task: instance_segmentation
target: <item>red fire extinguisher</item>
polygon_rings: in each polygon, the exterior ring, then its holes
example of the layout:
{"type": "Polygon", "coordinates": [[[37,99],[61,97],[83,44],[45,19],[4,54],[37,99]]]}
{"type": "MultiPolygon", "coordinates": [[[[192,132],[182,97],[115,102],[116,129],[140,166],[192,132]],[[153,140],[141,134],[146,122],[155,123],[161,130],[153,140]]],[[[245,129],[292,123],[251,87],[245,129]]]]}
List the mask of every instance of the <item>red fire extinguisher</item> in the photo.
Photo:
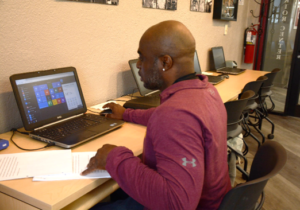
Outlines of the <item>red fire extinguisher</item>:
{"type": "Polygon", "coordinates": [[[251,25],[253,26],[249,27],[245,30],[244,39],[244,63],[253,63],[254,53],[255,47],[255,43],[257,34],[257,30],[253,27],[260,25],[258,24],[254,25],[251,25]]]}

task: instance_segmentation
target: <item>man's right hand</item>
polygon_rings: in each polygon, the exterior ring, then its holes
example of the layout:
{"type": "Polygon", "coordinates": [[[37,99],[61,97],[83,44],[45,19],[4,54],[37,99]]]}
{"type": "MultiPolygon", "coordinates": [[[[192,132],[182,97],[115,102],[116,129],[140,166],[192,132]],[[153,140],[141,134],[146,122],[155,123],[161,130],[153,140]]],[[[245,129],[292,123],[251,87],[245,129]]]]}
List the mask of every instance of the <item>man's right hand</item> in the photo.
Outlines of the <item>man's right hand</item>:
{"type": "Polygon", "coordinates": [[[126,109],[122,106],[118,104],[114,103],[108,103],[103,106],[103,108],[108,108],[112,110],[112,114],[108,114],[105,116],[110,118],[122,120],[123,118],[123,113],[124,113],[126,109]]]}

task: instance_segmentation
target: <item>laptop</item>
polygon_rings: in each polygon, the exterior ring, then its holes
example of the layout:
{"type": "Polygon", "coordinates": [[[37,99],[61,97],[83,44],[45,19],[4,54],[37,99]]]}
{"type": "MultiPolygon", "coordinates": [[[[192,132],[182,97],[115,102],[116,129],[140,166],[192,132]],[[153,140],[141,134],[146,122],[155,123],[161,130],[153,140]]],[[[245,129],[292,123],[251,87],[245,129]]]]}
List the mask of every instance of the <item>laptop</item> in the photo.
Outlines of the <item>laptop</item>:
{"type": "MultiPolygon", "coordinates": [[[[225,77],[223,76],[218,76],[208,75],[204,75],[208,77],[208,81],[212,84],[214,85],[218,84],[223,81],[224,81],[225,77]]],[[[194,69],[196,73],[197,74],[202,74],[199,61],[198,58],[197,51],[195,51],[194,58],[194,69]]]]}
{"type": "Polygon", "coordinates": [[[134,60],[129,60],[129,65],[134,78],[141,96],[141,97],[136,98],[128,101],[122,106],[126,108],[139,109],[146,109],[156,107],[160,105],[160,95],[159,97],[160,91],[158,90],[151,90],[144,87],[144,83],[140,80],[140,77],[138,73],[139,69],[136,66],[138,59],[132,59],[134,60]]]}
{"type": "Polygon", "coordinates": [[[12,75],[10,79],[11,84],[21,116],[24,127],[27,131],[33,131],[28,135],[34,139],[48,143],[53,143],[57,146],[65,148],[71,148],[96,137],[120,127],[125,121],[111,119],[98,115],[86,114],[87,109],[75,67],[66,67],[57,69],[32,72],[12,75]]]}
{"type": "Polygon", "coordinates": [[[224,47],[220,46],[218,47],[213,47],[212,50],[212,55],[216,72],[221,73],[235,75],[241,74],[241,73],[245,72],[245,69],[236,68],[226,67],[226,63],[224,55],[223,48],[224,47]]]}

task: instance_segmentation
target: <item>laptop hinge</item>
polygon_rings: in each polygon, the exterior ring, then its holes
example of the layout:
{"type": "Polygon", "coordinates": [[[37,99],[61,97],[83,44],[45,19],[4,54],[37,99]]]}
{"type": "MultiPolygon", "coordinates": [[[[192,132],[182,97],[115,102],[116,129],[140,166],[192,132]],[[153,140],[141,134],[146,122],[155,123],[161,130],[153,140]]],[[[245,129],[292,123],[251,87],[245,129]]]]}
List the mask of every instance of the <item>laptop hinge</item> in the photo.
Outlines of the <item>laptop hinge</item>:
{"type": "Polygon", "coordinates": [[[61,120],[53,123],[48,124],[44,126],[34,129],[34,131],[35,131],[46,128],[47,127],[57,124],[58,124],[65,121],[75,118],[79,117],[84,115],[84,113],[80,113],[82,114],[77,115],[64,119],[61,120]]]}

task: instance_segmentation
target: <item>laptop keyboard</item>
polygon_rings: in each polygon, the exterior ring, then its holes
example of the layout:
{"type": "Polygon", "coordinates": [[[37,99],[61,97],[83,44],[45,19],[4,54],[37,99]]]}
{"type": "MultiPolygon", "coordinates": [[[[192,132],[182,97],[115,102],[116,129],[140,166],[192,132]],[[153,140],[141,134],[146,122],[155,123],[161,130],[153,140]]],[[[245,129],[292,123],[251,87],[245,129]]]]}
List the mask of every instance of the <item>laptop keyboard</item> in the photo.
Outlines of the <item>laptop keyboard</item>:
{"type": "Polygon", "coordinates": [[[218,72],[222,72],[220,73],[226,74],[237,75],[242,73],[245,72],[245,69],[233,68],[223,68],[219,70],[216,71],[218,72]]]}
{"type": "Polygon", "coordinates": [[[33,134],[46,138],[50,139],[55,140],[62,138],[69,135],[82,129],[100,124],[108,120],[105,117],[97,115],[87,114],[82,117],[67,121],[67,122],[60,124],[56,126],[52,126],[48,128],[44,128],[33,132],[33,134]]]}
{"type": "Polygon", "coordinates": [[[222,76],[217,76],[207,75],[208,79],[209,82],[213,84],[219,83],[220,82],[224,80],[224,77],[222,76]]]}

